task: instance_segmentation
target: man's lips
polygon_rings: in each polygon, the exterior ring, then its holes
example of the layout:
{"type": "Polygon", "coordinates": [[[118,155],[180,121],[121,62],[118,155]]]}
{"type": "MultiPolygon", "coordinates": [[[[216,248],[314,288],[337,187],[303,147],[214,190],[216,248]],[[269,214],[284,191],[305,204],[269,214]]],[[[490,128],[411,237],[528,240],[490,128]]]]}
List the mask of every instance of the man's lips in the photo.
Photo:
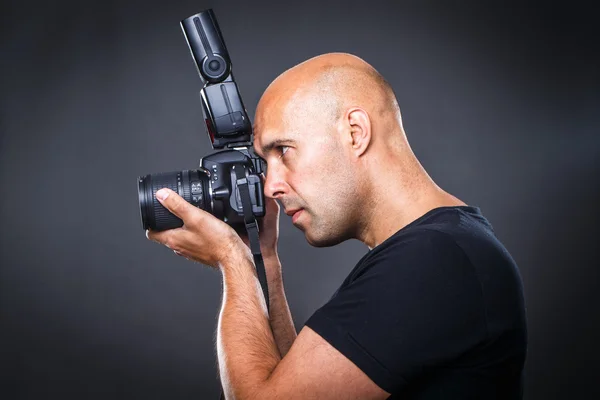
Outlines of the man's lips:
{"type": "Polygon", "coordinates": [[[289,210],[287,209],[285,210],[285,214],[289,215],[287,216],[292,216],[297,212],[301,210],[301,208],[298,208],[294,209],[289,209],[289,210]]]}
{"type": "Polygon", "coordinates": [[[300,215],[303,210],[302,208],[299,208],[295,209],[290,209],[285,211],[285,212],[288,216],[292,216],[292,222],[294,223],[298,219],[300,215]]]}

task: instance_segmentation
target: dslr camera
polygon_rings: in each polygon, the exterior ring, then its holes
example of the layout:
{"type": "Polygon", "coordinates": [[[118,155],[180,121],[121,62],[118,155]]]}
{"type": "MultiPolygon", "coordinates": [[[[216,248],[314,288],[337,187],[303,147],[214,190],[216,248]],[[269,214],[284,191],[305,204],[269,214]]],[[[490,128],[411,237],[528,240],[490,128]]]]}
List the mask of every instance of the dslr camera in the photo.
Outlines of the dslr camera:
{"type": "Polygon", "coordinates": [[[265,207],[262,181],[260,175],[265,168],[264,161],[253,152],[252,145],[253,138],[252,127],[232,73],[231,61],[213,11],[209,9],[183,20],[180,24],[203,84],[200,94],[202,111],[213,149],[218,151],[200,159],[199,169],[150,174],[138,178],[138,194],[143,229],[158,231],[181,227],[184,222],[170,212],[155,199],[156,191],[164,187],[170,188],[194,206],[206,211],[236,228],[255,226],[256,218],[264,217],[265,207]]]}

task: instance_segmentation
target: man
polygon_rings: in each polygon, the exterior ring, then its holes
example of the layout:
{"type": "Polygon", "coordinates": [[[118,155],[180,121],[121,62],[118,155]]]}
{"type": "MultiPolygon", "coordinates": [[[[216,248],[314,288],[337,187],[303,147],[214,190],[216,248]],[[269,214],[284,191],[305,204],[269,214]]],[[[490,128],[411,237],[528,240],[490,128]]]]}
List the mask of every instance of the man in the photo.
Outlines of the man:
{"type": "Polygon", "coordinates": [[[255,149],[268,163],[265,187],[267,214],[262,222],[261,243],[269,283],[271,311],[268,315],[249,249],[231,227],[195,207],[167,189],[156,193],[161,203],[185,222],[182,228],[161,232],[149,232],[149,238],[164,244],[184,257],[221,269],[223,274],[224,290],[217,331],[217,350],[222,383],[228,399],[384,399],[389,397],[403,399],[521,399],[521,377],[526,351],[526,327],[522,286],[516,264],[492,232],[492,228],[476,207],[471,207],[441,189],[432,181],[413,154],[403,130],[399,108],[392,89],[373,67],[353,55],[336,53],[315,57],[283,73],[267,89],[258,104],[255,119],[255,149]],[[279,200],[295,226],[304,231],[307,241],[314,246],[330,246],[355,237],[370,248],[328,303],[314,313],[297,336],[285,297],[277,250],[279,204],[274,199],[279,200]]]}

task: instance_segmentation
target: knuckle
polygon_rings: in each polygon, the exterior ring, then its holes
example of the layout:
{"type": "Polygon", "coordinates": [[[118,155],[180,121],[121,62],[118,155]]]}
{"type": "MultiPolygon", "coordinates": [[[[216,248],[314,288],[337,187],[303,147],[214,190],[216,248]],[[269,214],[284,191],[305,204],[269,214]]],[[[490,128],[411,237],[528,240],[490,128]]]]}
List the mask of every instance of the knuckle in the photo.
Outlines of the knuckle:
{"type": "Polygon", "coordinates": [[[193,213],[188,216],[188,217],[186,221],[186,225],[193,230],[199,229],[202,223],[203,218],[201,214],[197,213],[193,213]]]}
{"type": "Polygon", "coordinates": [[[166,235],[163,241],[163,244],[170,249],[174,249],[174,247],[176,246],[176,242],[175,244],[174,240],[171,235],[166,235]]]}
{"type": "Polygon", "coordinates": [[[177,212],[178,212],[182,209],[181,204],[179,201],[172,201],[171,206],[171,210],[177,212]]]}

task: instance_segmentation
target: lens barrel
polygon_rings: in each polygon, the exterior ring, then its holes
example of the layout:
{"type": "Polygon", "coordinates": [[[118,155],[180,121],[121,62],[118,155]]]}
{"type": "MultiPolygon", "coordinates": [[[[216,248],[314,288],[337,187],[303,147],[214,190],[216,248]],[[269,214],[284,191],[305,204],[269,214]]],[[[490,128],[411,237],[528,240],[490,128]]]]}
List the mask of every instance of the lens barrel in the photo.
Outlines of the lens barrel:
{"type": "Polygon", "coordinates": [[[208,172],[202,169],[198,170],[187,170],[153,174],[149,174],[143,177],[138,177],[138,189],[139,203],[143,229],[150,229],[156,231],[161,231],[183,226],[183,221],[179,218],[167,210],[156,198],[156,192],[162,188],[168,188],[176,192],[188,202],[193,205],[208,212],[212,212],[212,189],[208,172]]]}

